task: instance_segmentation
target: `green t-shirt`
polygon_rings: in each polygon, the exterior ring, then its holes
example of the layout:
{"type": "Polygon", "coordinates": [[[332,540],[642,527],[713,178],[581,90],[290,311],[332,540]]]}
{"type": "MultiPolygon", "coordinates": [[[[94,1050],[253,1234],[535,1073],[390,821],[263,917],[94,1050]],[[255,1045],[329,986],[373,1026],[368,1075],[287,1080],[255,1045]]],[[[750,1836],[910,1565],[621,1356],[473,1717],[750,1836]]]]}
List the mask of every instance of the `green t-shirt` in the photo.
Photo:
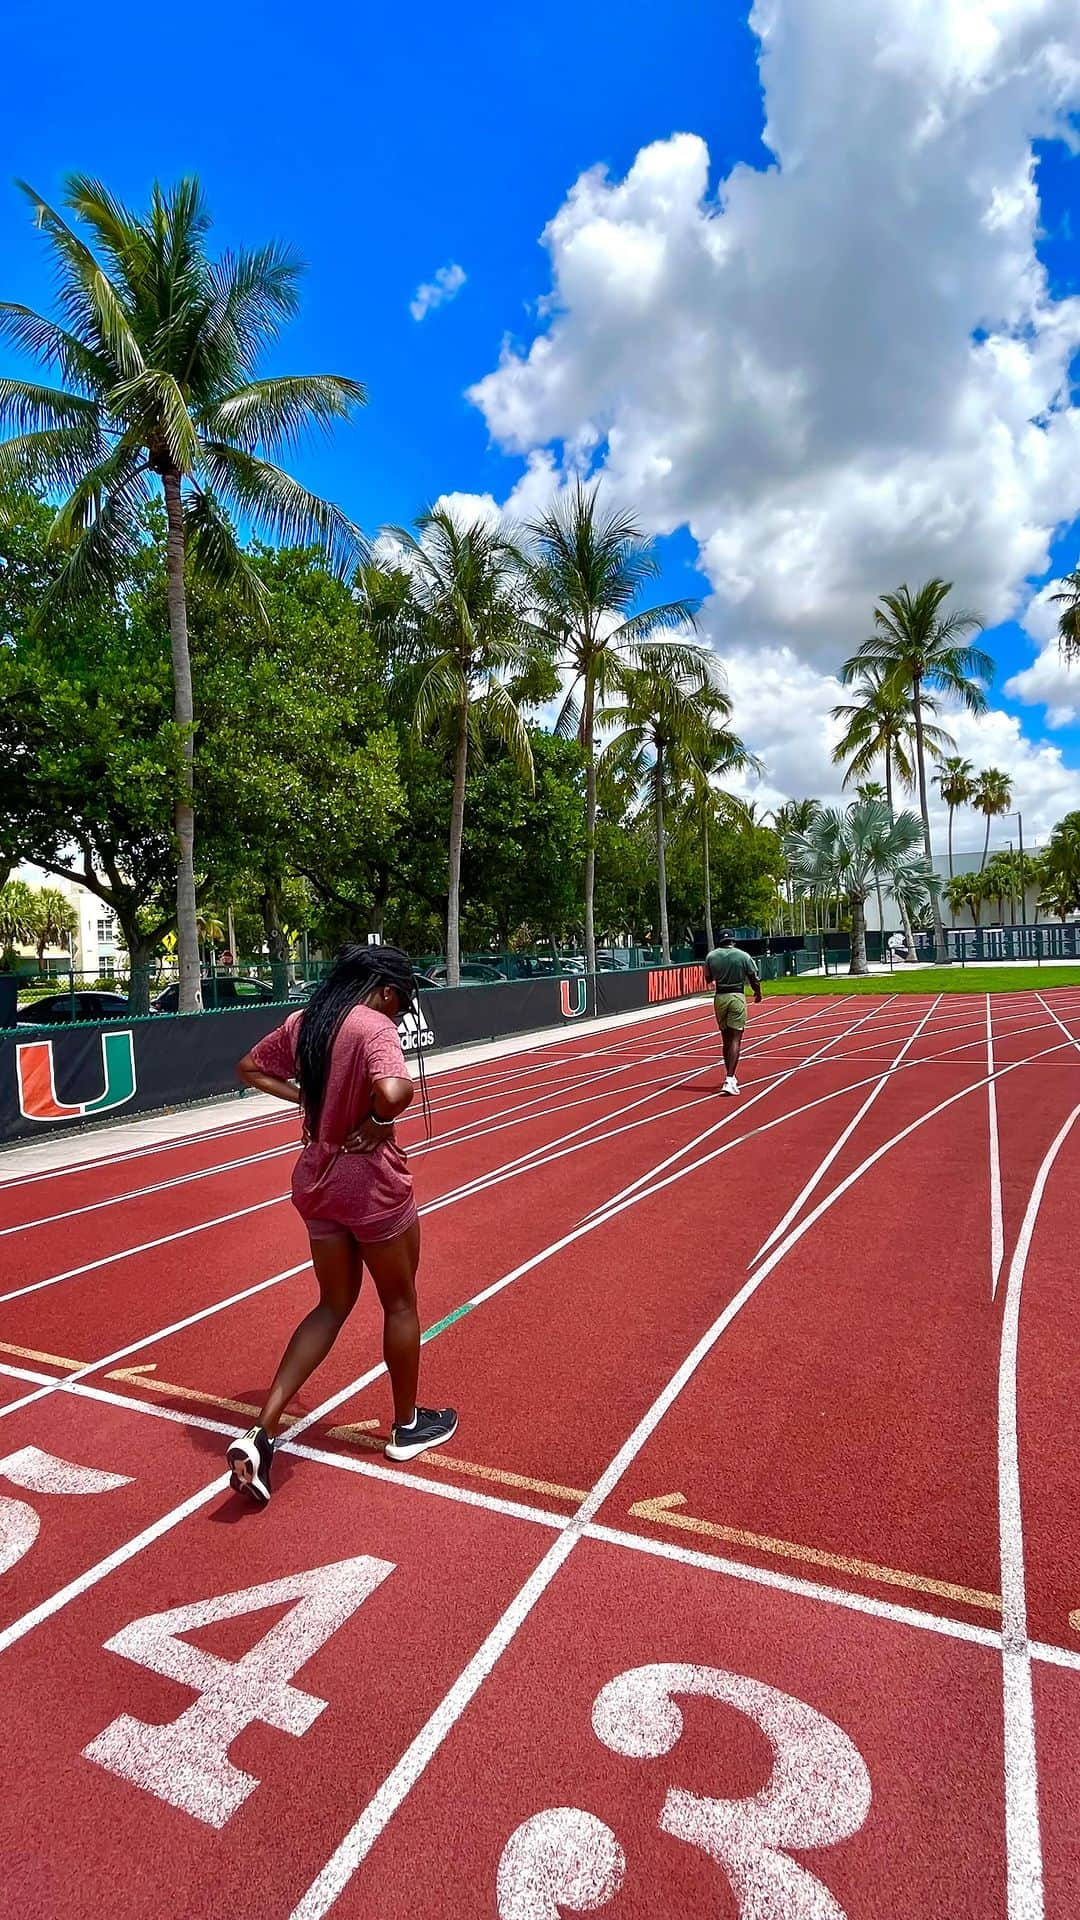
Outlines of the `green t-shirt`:
{"type": "Polygon", "coordinates": [[[705,962],[706,977],[713,985],[716,992],[743,992],[748,984],[752,984],[758,977],[755,963],[749,955],[735,947],[719,947],[709,953],[705,962]]]}

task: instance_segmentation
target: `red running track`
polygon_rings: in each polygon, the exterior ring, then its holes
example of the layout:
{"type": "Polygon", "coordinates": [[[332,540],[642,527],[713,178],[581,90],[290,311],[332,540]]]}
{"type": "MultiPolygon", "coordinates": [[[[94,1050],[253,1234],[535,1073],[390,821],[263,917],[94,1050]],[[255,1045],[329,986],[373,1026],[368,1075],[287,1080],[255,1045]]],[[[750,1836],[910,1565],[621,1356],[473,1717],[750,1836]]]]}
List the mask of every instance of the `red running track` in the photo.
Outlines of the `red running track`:
{"type": "Polygon", "coordinates": [[[367,1299],[296,1411],[266,1516],[239,1507],[219,1473],[224,1439],[245,1421],[311,1291],[304,1236],[286,1199],[295,1122],[271,1118],[120,1156],[0,1186],[0,1704],[6,1780],[0,1828],[10,1909],[26,1916],[123,1916],[407,1920],[417,1911],[535,1920],[573,1913],[847,1920],[1073,1920],[1080,1907],[1080,1529],[1075,1518],[1080,1324],[1073,1273],[1080,1225],[1080,993],[767,1001],[750,1028],[739,1103],[723,1102],[710,1011],[700,1005],[440,1075],[434,1141],[410,1137],[424,1221],[425,1398],[459,1404],[462,1425],[449,1453],[394,1470],[379,1451],[389,1402],[367,1299]]]}

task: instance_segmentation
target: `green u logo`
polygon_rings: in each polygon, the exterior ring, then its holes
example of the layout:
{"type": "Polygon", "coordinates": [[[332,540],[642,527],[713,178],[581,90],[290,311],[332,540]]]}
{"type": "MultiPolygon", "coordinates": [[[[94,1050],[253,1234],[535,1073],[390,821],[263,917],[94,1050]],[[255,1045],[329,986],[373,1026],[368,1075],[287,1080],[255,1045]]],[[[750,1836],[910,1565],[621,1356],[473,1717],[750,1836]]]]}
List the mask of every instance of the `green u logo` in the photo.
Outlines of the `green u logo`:
{"type": "Polygon", "coordinates": [[[16,1060],[20,1110],[25,1118],[44,1123],[64,1119],[89,1116],[124,1104],[131,1100],[137,1087],[132,1031],[107,1031],[101,1034],[104,1092],[91,1100],[65,1104],[56,1095],[53,1040],[37,1041],[16,1046],[16,1060]]]}

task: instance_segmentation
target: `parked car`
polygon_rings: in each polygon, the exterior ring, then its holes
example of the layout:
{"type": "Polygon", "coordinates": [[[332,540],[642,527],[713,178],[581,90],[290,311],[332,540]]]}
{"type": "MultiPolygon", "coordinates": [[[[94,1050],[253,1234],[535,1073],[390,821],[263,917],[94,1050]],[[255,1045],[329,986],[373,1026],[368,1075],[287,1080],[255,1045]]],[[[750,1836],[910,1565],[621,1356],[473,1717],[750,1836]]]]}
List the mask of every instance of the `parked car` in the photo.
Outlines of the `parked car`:
{"type": "MultiPolygon", "coordinates": [[[[271,988],[260,980],[228,975],[219,975],[215,978],[204,977],[201,982],[204,1008],[229,1007],[276,1001],[281,997],[271,988]]],[[[157,996],[152,1003],[152,1011],[159,1013],[176,1013],[179,1007],[179,984],[174,982],[157,996]]]]}
{"type": "Polygon", "coordinates": [[[74,997],[69,991],[46,996],[21,1008],[18,1013],[18,1024],[53,1025],[77,1022],[126,1018],[129,1014],[129,1002],[126,997],[112,992],[92,990],[76,991],[74,997]]]}
{"type": "MultiPolygon", "coordinates": [[[[288,998],[291,1003],[304,1003],[310,998],[319,982],[315,981],[298,981],[289,988],[288,998]]],[[[419,990],[430,990],[445,985],[445,981],[437,981],[427,974],[416,972],[415,977],[419,990]]]]}
{"type": "MultiPolygon", "coordinates": [[[[499,983],[505,981],[506,975],[494,968],[482,963],[464,963],[460,969],[460,982],[461,986],[499,983]]],[[[435,987],[445,987],[447,983],[447,968],[441,965],[432,969],[428,984],[435,987]]]]}

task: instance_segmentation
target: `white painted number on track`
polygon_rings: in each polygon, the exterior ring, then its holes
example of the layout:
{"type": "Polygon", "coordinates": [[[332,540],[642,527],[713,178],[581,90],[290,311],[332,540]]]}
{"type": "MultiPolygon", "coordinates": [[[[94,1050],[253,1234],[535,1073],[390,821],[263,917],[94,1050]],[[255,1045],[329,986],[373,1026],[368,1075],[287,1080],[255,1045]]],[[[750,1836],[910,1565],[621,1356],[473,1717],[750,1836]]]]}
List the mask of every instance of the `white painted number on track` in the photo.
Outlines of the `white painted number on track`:
{"type": "MultiPolygon", "coordinates": [[[[129,1477],[88,1468],[66,1461],[32,1446],[27,1446],[0,1460],[0,1476],[24,1490],[41,1494],[80,1495],[100,1494],[130,1483],[129,1477]]],[[[0,1496],[0,1576],[16,1564],[35,1542],[40,1528],[40,1516],[27,1502],[0,1496]]]]}
{"type": "Polygon", "coordinates": [[[620,1890],[625,1870],[625,1857],[612,1831],[595,1816],[576,1808],[565,1807],[546,1810],[525,1821],[512,1835],[503,1852],[498,1871],[497,1891],[500,1920],[558,1920],[561,1911],[590,1912],[606,1904],[620,1890]]]}
{"type": "MultiPolygon", "coordinates": [[[[788,1851],[828,1846],[850,1837],[863,1826],[871,1801],[871,1784],[864,1761],[846,1733],[814,1708],[761,1682],[711,1668],[684,1664],[658,1664],[627,1671],[602,1688],[593,1710],[593,1731],[610,1750],[628,1758],[655,1759],[670,1752],[681,1737],[684,1722],[675,1695],[705,1696],[747,1715],[767,1737],[775,1754],[770,1778],[759,1792],[741,1799],[715,1799],[674,1788],[668,1792],[659,1816],[660,1830],[706,1853],[723,1869],[735,1895],[742,1920],[845,1920],[845,1912],[818,1877],[794,1861],[788,1851]]],[[[500,1860],[498,1883],[499,1920],[557,1920],[561,1905],[572,1911],[591,1911],[613,1897],[621,1886],[626,1862],[614,1834],[591,1814],[560,1807],[534,1816],[513,1833],[500,1860]]]]}
{"type": "Polygon", "coordinates": [[[197,1692],[199,1698],[170,1725],[148,1725],[126,1714],[115,1720],[84,1750],[83,1756],[215,1829],[221,1829],[260,1783],[228,1760],[229,1744],[256,1720],[295,1737],[307,1732],[327,1702],[290,1684],[296,1673],[394,1570],[392,1562],[362,1556],[135,1620],[105,1643],[106,1648],[197,1692]],[[292,1601],[292,1609],[238,1660],[230,1661],[176,1638],[181,1633],[292,1601]]]}

